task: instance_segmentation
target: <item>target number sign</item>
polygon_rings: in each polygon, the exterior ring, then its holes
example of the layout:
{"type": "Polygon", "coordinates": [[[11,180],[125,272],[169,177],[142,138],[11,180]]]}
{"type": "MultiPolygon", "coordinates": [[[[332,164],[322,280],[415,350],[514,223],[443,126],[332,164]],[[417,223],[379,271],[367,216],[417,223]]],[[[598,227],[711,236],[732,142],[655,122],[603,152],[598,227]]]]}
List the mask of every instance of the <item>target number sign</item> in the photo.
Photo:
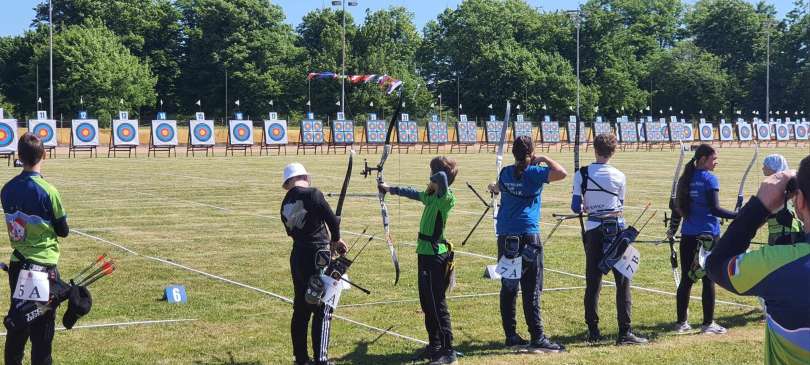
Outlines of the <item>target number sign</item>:
{"type": "Polygon", "coordinates": [[[181,285],[169,285],[164,290],[164,297],[169,304],[183,304],[187,303],[187,295],[185,287],[181,285]]]}
{"type": "Polygon", "coordinates": [[[177,128],[175,120],[152,120],[152,144],[155,146],[178,146],[177,128]]]}
{"type": "Polygon", "coordinates": [[[0,153],[16,152],[18,139],[17,138],[17,121],[13,119],[0,119],[0,153]]]}
{"type": "Polygon", "coordinates": [[[286,120],[278,120],[273,119],[269,120],[264,120],[264,126],[265,140],[267,145],[285,145],[288,143],[287,124],[286,120]]]}
{"type": "Polygon", "coordinates": [[[229,126],[230,134],[229,143],[232,145],[253,145],[253,121],[237,120],[229,120],[229,126]]]}
{"type": "Polygon", "coordinates": [[[98,121],[94,119],[74,119],[72,122],[72,142],[74,146],[99,146],[98,127],[98,121]]]}

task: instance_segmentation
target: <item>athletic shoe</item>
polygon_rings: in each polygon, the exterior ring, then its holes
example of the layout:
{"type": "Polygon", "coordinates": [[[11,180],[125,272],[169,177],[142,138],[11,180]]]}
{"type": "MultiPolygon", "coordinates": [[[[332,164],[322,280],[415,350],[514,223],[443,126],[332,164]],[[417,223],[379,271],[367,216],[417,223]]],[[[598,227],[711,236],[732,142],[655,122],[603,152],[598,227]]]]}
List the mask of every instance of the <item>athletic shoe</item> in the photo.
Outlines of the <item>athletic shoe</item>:
{"type": "Polygon", "coordinates": [[[456,352],[452,350],[445,352],[441,355],[434,358],[428,365],[454,365],[458,363],[457,358],[456,352]]]}
{"type": "Polygon", "coordinates": [[[437,354],[438,350],[434,349],[430,346],[426,345],[418,354],[416,358],[415,357],[415,361],[422,360],[431,360],[435,357],[439,357],[438,356],[437,354]]]}
{"type": "Polygon", "coordinates": [[[689,322],[679,322],[681,323],[676,323],[674,330],[677,334],[685,334],[689,333],[694,329],[687,323],[689,322]]]}
{"type": "Polygon", "coordinates": [[[701,331],[703,334],[707,334],[718,335],[726,334],[727,332],[726,328],[723,327],[719,325],[715,322],[713,322],[708,325],[705,325],[701,326],[701,331]]]}
{"type": "Polygon", "coordinates": [[[563,345],[552,342],[547,337],[543,336],[538,340],[532,340],[526,350],[531,353],[555,353],[564,352],[565,348],[563,345]]]}
{"type": "Polygon", "coordinates": [[[596,330],[589,330],[588,333],[587,337],[586,342],[590,344],[596,344],[600,342],[605,340],[605,338],[603,337],[598,329],[594,329],[596,330]]]}
{"type": "Polygon", "coordinates": [[[505,341],[505,346],[508,348],[516,348],[525,347],[529,345],[529,341],[526,340],[516,333],[515,335],[507,337],[505,341]]]}
{"type": "Polygon", "coordinates": [[[616,345],[637,345],[649,343],[647,339],[636,335],[629,331],[624,334],[622,334],[617,338],[616,345]]]}

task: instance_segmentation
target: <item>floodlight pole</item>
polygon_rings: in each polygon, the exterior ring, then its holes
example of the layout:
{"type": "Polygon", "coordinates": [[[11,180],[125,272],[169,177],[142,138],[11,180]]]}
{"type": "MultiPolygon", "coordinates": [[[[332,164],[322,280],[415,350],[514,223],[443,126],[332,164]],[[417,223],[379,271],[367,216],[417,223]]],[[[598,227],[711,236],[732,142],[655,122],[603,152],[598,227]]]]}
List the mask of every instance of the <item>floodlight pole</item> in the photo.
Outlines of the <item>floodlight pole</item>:
{"type": "Polygon", "coordinates": [[[767,40],[766,57],[766,99],[765,114],[766,118],[765,121],[766,123],[770,122],[770,104],[769,100],[770,72],[770,33],[771,23],[769,19],[766,23],[767,30],[767,34],[766,38],[767,40]]]}

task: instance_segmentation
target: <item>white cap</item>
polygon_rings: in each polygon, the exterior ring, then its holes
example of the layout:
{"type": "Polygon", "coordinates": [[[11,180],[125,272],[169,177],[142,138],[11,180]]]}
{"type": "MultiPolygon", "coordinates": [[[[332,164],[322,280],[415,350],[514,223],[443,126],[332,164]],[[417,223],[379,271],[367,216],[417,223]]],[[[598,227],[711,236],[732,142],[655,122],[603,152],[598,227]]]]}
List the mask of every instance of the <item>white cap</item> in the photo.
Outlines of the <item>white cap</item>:
{"type": "Polygon", "coordinates": [[[305,168],[302,164],[295,162],[297,163],[291,163],[285,166],[283,173],[283,181],[282,186],[291,178],[304,175],[308,175],[308,174],[305,168]]]}
{"type": "Polygon", "coordinates": [[[769,169],[775,172],[780,172],[789,169],[788,161],[781,155],[777,154],[772,154],[764,158],[763,165],[769,169]]]}

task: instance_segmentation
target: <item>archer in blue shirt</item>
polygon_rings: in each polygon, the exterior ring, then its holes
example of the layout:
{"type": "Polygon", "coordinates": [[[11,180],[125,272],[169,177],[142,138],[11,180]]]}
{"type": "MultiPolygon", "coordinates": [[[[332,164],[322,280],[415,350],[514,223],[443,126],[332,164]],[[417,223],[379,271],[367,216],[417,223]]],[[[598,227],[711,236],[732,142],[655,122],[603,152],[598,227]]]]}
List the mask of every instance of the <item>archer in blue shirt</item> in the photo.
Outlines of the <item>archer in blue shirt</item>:
{"type": "Polygon", "coordinates": [[[683,219],[680,244],[681,278],[676,297],[677,322],[674,330],[679,333],[686,333],[693,330],[687,321],[688,308],[691,289],[693,284],[700,280],[703,286],[702,297],[703,313],[702,332],[712,334],[726,334],[726,329],[714,322],[715,284],[705,274],[702,261],[714,247],[719,235],[719,218],[733,219],[737,214],[719,207],[719,182],[712,172],[717,165],[717,153],[709,144],[701,144],[696,150],[693,158],[686,164],[677,186],[676,206],[683,219]]]}
{"type": "Polygon", "coordinates": [[[529,136],[519,136],[514,142],[512,152],[515,158],[515,164],[504,168],[499,175],[497,183],[490,184],[489,189],[492,193],[501,194],[501,202],[497,217],[497,226],[499,267],[504,268],[501,263],[513,263],[520,266],[520,271],[513,265],[510,277],[503,277],[500,295],[500,309],[507,347],[520,347],[528,345],[527,351],[534,353],[560,352],[565,350],[564,346],[551,341],[545,336],[540,313],[540,300],[543,284],[543,251],[539,228],[541,197],[544,184],[564,179],[567,175],[566,170],[557,162],[545,156],[534,156],[534,143],[529,136]],[[524,340],[516,331],[515,309],[518,287],[522,288],[523,309],[531,341],[524,340]],[[535,166],[541,162],[548,166],[535,166]]]}

